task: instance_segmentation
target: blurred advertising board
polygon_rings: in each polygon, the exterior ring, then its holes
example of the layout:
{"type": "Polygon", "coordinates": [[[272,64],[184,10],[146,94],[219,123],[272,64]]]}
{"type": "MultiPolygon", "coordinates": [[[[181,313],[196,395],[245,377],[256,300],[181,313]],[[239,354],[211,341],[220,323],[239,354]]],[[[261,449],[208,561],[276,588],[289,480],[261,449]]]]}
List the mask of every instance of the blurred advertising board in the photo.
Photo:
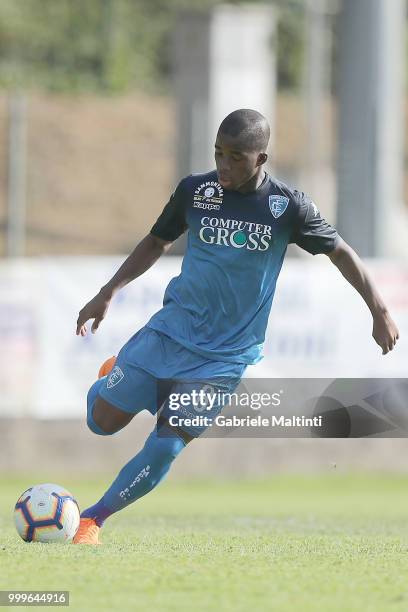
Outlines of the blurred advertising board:
{"type": "MultiPolygon", "coordinates": [[[[108,357],[117,353],[125,341],[138,330],[161,305],[164,291],[169,280],[180,272],[181,258],[164,257],[142,276],[115,296],[107,316],[96,334],[80,338],[75,335],[76,321],[80,309],[110,277],[121,263],[122,257],[55,257],[1,262],[0,267],[0,416],[33,415],[44,418],[85,416],[87,391],[96,378],[100,364],[108,357]]],[[[319,377],[379,377],[407,377],[408,363],[408,264],[385,261],[367,261],[369,271],[376,282],[400,330],[400,340],[393,352],[384,357],[372,338],[371,314],[359,296],[325,257],[308,257],[304,259],[287,259],[280,275],[265,342],[264,360],[246,370],[246,377],[270,378],[319,377]]]]}

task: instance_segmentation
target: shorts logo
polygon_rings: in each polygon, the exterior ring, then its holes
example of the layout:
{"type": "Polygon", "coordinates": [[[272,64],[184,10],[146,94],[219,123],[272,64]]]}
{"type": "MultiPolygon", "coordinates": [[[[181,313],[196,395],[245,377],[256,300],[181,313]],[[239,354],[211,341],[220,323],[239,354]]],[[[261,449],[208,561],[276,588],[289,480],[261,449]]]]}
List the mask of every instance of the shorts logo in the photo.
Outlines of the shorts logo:
{"type": "Polygon", "coordinates": [[[119,383],[124,377],[124,373],[123,372],[119,366],[114,366],[114,367],[110,373],[107,382],[107,388],[109,389],[113,387],[119,383]]]}
{"type": "Polygon", "coordinates": [[[269,195],[269,207],[272,214],[275,219],[276,219],[283,215],[287,208],[289,203],[289,198],[283,196],[273,195],[269,195]]]}
{"type": "Polygon", "coordinates": [[[219,210],[223,200],[223,187],[216,181],[208,181],[201,184],[194,190],[193,207],[209,210],[219,210]]]}

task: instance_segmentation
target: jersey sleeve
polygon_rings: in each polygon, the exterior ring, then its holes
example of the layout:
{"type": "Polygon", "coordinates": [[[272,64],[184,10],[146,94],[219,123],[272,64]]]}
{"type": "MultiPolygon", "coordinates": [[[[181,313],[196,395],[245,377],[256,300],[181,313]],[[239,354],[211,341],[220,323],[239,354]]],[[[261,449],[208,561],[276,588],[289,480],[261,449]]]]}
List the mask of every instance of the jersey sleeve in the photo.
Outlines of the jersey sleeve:
{"type": "Polygon", "coordinates": [[[185,199],[183,185],[183,181],[181,181],[165,206],[162,212],[153,226],[150,231],[151,234],[167,241],[173,241],[175,240],[186,231],[187,227],[185,212],[185,199]]]}
{"type": "Polygon", "coordinates": [[[340,237],[336,229],[329,224],[321,215],[317,207],[310,197],[303,193],[294,191],[294,194],[297,207],[297,213],[295,221],[295,225],[289,242],[294,243],[313,255],[330,253],[337,245],[340,240],[340,237]]]}

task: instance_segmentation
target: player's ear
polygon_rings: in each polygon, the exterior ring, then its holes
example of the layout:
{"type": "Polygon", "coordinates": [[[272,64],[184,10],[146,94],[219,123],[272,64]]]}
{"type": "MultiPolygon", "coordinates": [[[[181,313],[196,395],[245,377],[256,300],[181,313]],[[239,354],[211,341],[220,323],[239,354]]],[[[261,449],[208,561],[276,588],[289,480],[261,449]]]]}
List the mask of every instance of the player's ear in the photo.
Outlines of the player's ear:
{"type": "Polygon", "coordinates": [[[268,155],[265,153],[261,153],[258,155],[257,162],[256,166],[260,166],[266,163],[267,159],[268,159],[268,155]]]}

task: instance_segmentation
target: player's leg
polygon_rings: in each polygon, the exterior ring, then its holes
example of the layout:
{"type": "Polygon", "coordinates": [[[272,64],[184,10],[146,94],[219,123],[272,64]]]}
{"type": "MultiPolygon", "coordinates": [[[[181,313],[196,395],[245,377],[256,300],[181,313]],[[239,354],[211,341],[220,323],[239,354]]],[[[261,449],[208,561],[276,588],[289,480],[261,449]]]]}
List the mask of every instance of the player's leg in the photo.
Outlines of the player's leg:
{"type": "Polygon", "coordinates": [[[90,430],[99,435],[111,435],[117,432],[127,425],[137,413],[146,408],[152,412],[156,412],[155,380],[144,371],[139,368],[129,367],[126,357],[127,345],[125,345],[117,357],[111,357],[102,364],[99,370],[98,379],[89,389],[87,397],[87,423],[90,430]],[[140,397],[140,392],[143,392],[143,397],[140,397]]]}
{"type": "Polygon", "coordinates": [[[220,377],[214,380],[187,382],[175,382],[170,388],[165,398],[158,393],[158,404],[161,408],[156,426],[140,452],[124,466],[116,479],[97,504],[83,513],[82,516],[93,517],[100,527],[108,516],[122,509],[145,495],[158,485],[168,472],[174,460],[190,441],[202,435],[207,428],[206,424],[202,422],[194,425],[189,424],[192,418],[202,415],[204,410],[209,423],[220,413],[228,401],[224,397],[233,392],[239,383],[240,377],[232,377],[220,377]],[[189,395],[191,399],[189,406],[184,402],[181,410],[171,408],[170,397],[175,394],[179,397],[189,395]],[[195,398],[200,395],[200,391],[213,396],[215,400],[209,410],[205,399],[203,404],[195,402],[195,398]],[[174,426],[169,423],[170,417],[176,417],[174,426]]]}
{"type": "Polygon", "coordinates": [[[89,390],[87,398],[87,423],[90,430],[99,435],[110,435],[117,432],[128,424],[132,420],[136,413],[134,412],[126,412],[104,399],[99,395],[99,391],[105,383],[105,376],[95,382],[89,390]]]}
{"type": "Polygon", "coordinates": [[[98,535],[99,529],[107,518],[144,496],[160,483],[168,472],[174,460],[185,447],[188,442],[202,434],[206,428],[205,424],[192,426],[186,423],[194,417],[203,413],[203,406],[195,403],[194,394],[199,394],[202,389],[217,396],[217,400],[206,414],[207,418],[211,420],[221,411],[225,404],[222,398],[223,393],[230,393],[237,385],[240,380],[223,378],[215,383],[211,382],[176,383],[171,387],[171,391],[163,405],[156,427],[147,439],[145,444],[139,453],[124,466],[113,483],[97,503],[81,513],[81,525],[79,533],[75,536],[74,543],[94,544],[98,543],[98,535]],[[181,410],[174,409],[169,400],[173,394],[180,396],[190,394],[191,402],[187,407],[184,402],[181,410]],[[176,417],[180,425],[171,426],[169,422],[169,417],[176,417]]]}
{"type": "MultiPolygon", "coordinates": [[[[97,544],[99,529],[107,517],[148,493],[163,479],[177,455],[181,452],[191,437],[170,427],[164,420],[160,420],[139,453],[124,466],[115,480],[100,500],[94,505],[82,512],[80,526],[73,543],[97,544]]],[[[108,435],[124,427],[141,409],[146,408],[154,415],[168,393],[167,389],[158,383],[157,379],[139,367],[129,367],[119,354],[117,364],[108,377],[104,376],[93,384],[88,393],[87,402],[87,424],[93,432],[102,435],[108,435]]]]}
{"type": "Polygon", "coordinates": [[[148,437],[142,449],[123,467],[114,481],[98,502],[81,513],[81,522],[82,526],[74,539],[74,543],[94,544],[98,542],[98,531],[108,517],[124,508],[147,494],[161,482],[168,472],[174,460],[192,438],[184,433],[176,432],[163,418],[157,425],[148,437]]]}
{"type": "MultiPolygon", "coordinates": [[[[85,510],[82,514],[80,529],[73,543],[98,544],[98,530],[108,516],[120,510],[148,493],[164,478],[174,460],[190,440],[202,433],[202,428],[195,431],[170,426],[165,411],[168,401],[169,392],[165,392],[167,400],[154,430],[139,453],[123,467],[118,476],[97,504],[85,510]]],[[[197,373],[211,374],[216,370],[227,368],[229,377],[236,377],[242,374],[243,368],[228,364],[219,364],[202,359],[173,342],[148,330],[141,330],[138,335],[139,343],[129,343],[128,360],[124,359],[122,350],[118,357],[118,361],[105,383],[95,389],[91,388],[88,399],[88,408],[95,400],[95,396],[99,396],[120,409],[134,413],[136,404],[149,410],[154,414],[162,403],[159,388],[156,388],[156,406],[154,411],[149,406],[152,402],[152,380],[157,380],[140,368],[135,367],[134,363],[144,363],[167,364],[176,358],[178,363],[183,363],[190,373],[197,362],[197,373]],[[143,399],[147,405],[142,405],[143,399]],[[132,353],[132,344],[135,349],[132,353]]],[[[93,419],[93,409],[88,409],[88,422],[93,419]]],[[[223,385],[223,389],[231,387],[223,385]]]]}
{"type": "MultiPolygon", "coordinates": [[[[164,419],[170,424],[193,438],[198,438],[207,430],[212,427],[216,418],[230,402],[232,394],[240,383],[242,373],[244,368],[239,365],[229,364],[231,375],[214,377],[199,381],[177,382],[173,385],[171,394],[163,406],[160,415],[164,419]],[[191,401],[186,402],[188,396],[191,401]]],[[[205,373],[213,368],[202,368],[201,372],[205,373]]]]}

